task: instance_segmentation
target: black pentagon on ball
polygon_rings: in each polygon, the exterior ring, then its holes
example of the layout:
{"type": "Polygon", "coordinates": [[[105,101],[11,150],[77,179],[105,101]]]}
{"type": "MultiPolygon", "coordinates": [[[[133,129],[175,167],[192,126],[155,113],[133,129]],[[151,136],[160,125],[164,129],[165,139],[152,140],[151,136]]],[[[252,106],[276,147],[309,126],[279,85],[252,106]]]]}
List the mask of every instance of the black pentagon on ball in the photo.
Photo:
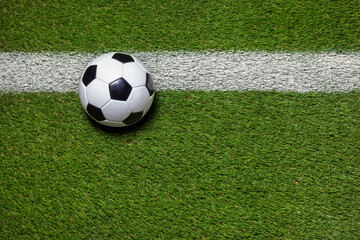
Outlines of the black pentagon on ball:
{"type": "Polygon", "coordinates": [[[85,71],[82,78],[82,81],[86,87],[88,85],[96,78],[97,67],[96,65],[92,65],[88,67],[85,71]]]}
{"type": "Polygon", "coordinates": [[[146,87],[149,92],[149,93],[151,97],[154,92],[154,86],[153,82],[152,77],[149,73],[146,73],[146,87]]]}
{"type": "Polygon", "coordinates": [[[138,121],[142,118],[143,112],[134,112],[136,113],[131,113],[123,122],[124,124],[129,125],[130,125],[138,121]]]}
{"type": "Polygon", "coordinates": [[[115,53],[112,58],[121,62],[121,63],[134,62],[134,60],[132,56],[126,54],[120,53],[115,53]]]}
{"type": "Polygon", "coordinates": [[[109,86],[110,95],[111,99],[123,101],[126,101],[128,98],[132,90],[132,88],[130,84],[123,78],[120,78],[110,83],[109,86]]]}
{"type": "Polygon", "coordinates": [[[93,118],[98,121],[104,121],[105,119],[105,118],[100,108],[97,107],[91,104],[88,104],[87,109],[86,109],[89,115],[93,118]]]}

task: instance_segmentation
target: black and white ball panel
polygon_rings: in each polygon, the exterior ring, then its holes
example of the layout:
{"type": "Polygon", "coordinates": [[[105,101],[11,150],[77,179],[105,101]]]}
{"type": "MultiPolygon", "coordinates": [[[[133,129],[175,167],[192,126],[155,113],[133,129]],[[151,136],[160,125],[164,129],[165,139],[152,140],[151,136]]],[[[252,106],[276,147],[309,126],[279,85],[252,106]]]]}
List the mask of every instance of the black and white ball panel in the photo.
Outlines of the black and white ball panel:
{"type": "Polygon", "coordinates": [[[131,56],[126,54],[120,53],[114,53],[112,57],[112,58],[117,60],[118,61],[122,63],[134,62],[134,58],[131,56]]]}
{"type": "Polygon", "coordinates": [[[97,73],[96,77],[101,80],[109,84],[110,83],[119,78],[123,76],[123,64],[118,61],[114,59],[110,58],[111,59],[106,59],[99,63],[98,62],[97,69],[97,73]]]}
{"type": "Polygon", "coordinates": [[[123,122],[124,123],[127,125],[130,125],[135,123],[139,121],[143,116],[143,112],[133,112],[135,113],[131,113],[123,122]]]}
{"type": "Polygon", "coordinates": [[[144,110],[148,104],[150,100],[150,96],[146,87],[145,86],[141,86],[133,89],[128,99],[127,98],[127,103],[129,106],[132,112],[139,112],[144,110]]]}
{"type": "Polygon", "coordinates": [[[154,89],[154,86],[151,74],[150,73],[146,73],[146,84],[145,84],[148,90],[150,95],[153,95],[154,91],[155,87],[154,89]]]}
{"type": "Polygon", "coordinates": [[[90,65],[85,71],[82,77],[82,81],[86,87],[87,86],[92,82],[90,81],[92,81],[96,78],[97,72],[97,66],[95,65],[90,65]]]}
{"type": "Polygon", "coordinates": [[[128,102],[122,101],[110,100],[102,109],[102,111],[106,119],[112,121],[117,122],[121,122],[127,118],[131,113],[131,111],[127,103],[128,102]],[[117,109],[117,111],[112,110],[114,109],[117,109]]]}
{"type": "Polygon", "coordinates": [[[99,108],[89,103],[87,106],[86,110],[92,118],[98,121],[102,121],[106,120],[105,116],[103,114],[102,110],[99,108]]]}
{"type": "Polygon", "coordinates": [[[111,99],[122,101],[126,101],[128,98],[133,89],[131,85],[122,77],[114,81],[109,84],[109,90],[111,99]]]}
{"type": "Polygon", "coordinates": [[[132,62],[124,64],[123,71],[123,76],[131,85],[131,86],[135,88],[136,87],[142,86],[146,84],[146,73],[140,65],[135,62],[132,62]]]}
{"type": "Polygon", "coordinates": [[[95,79],[86,87],[86,92],[87,98],[89,103],[99,108],[101,108],[106,103],[110,100],[110,98],[109,85],[101,80],[95,79]]]}

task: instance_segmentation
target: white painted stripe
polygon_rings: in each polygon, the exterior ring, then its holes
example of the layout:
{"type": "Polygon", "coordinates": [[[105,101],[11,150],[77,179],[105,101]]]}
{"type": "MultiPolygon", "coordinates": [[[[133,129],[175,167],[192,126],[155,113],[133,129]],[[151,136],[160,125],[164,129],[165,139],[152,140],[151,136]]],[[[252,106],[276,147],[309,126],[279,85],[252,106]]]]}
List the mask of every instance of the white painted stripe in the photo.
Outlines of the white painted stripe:
{"type": "MultiPolygon", "coordinates": [[[[277,53],[255,52],[166,52],[137,52],[131,53],[142,61],[152,72],[155,86],[159,90],[169,89],[180,90],[192,89],[197,90],[269,90],[307,92],[311,91],[318,92],[328,92],[360,90],[360,52],[342,54],[332,53],[277,53]]],[[[100,54],[81,53],[55,53],[49,52],[35,53],[13,52],[1,52],[0,57],[0,74],[1,92],[44,91],[55,91],[60,92],[77,91],[79,78],[87,63],[100,54]]]]}

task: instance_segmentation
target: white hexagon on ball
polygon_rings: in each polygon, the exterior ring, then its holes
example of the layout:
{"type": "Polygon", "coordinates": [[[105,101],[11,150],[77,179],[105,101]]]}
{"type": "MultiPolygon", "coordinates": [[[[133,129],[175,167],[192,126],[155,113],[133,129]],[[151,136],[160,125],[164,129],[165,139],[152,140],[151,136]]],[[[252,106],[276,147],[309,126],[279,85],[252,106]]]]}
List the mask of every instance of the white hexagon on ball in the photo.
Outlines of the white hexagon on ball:
{"type": "Polygon", "coordinates": [[[127,103],[129,106],[132,112],[140,112],[144,110],[148,104],[150,100],[150,96],[148,91],[146,87],[144,86],[140,87],[134,88],[133,89],[127,101],[127,103]]]}
{"type": "Polygon", "coordinates": [[[106,119],[112,121],[117,122],[121,122],[127,118],[131,113],[131,111],[126,101],[110,100],[102,109],[102,111],[106,119]]]}
{"type": "Polygon", "coordinates": [[[138,63],[134,62],[128,62],[130,63],[125,63],[123,69],[123,76],[130,85],[135,88],[135,87],[144,86],[146,83],[146,73],[144,70],[138,63]]]}
{"type": "Polygon", "coordinates": [[[108,84],[104,82],[97,79],[94,79],[86,88],[86,94],[88,102],[93,105],[99,108],[101,108],[106,103],[110,100],[110,96],[108,84]]]}
{"type": "Polygon", "coordinates": [[[117,79],[121,78],[123,74],[123,64],[115,59],[109,58],[110,59],[106,59],[100,62],[97,67],[97,78],[107,83],[110,83],[117,79]]]}

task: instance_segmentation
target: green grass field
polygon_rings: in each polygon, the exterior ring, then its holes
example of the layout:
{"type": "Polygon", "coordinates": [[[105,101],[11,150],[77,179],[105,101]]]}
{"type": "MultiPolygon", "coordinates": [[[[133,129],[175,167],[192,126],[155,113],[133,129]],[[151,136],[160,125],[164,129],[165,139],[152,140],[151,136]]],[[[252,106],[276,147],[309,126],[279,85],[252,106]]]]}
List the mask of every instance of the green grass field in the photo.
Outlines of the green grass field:
{"type": "MultiPolygon", "coordinates": [[[[143,121],[129,128],[113,129],[102,127],[90,120],[82,108],[77,93],[36,92],[32,93],[0,93],[0,239],[7,239],[225,239],[360,239],[360,143],[360,92],[336,93],[314,93],[243,91],[190,91],[157,90],[153,107],[143,121]]],[[[360,51],[360,3],[356,1],[242,1],[223,0],[215,1],[139,1],[67,1],[0,1],[0,51],[14,51],[37,52],[45,51],[78,52],[182,50],[287,51],[338,51],[343,52],[360,51]]]]}
{"type": "Polygon", "coordinates": [[[0,6],[1,10],[0,19],[1,28],[0,41],[0,50],[7,51],[15,50],[24,51],[84,51],[95,52],[99,51],[126,50],[234,50],[299,51],[360,51],[360,3],[356,0],[331,1],[327,0],[287,0],[283,1],[275,0],[268,1],[256,0],[239,1],[233,0],[205,1],[195,1],[187,0],[181,1],[145,0],[110,1],[106,0],[86,1],[82,0],[78,1],[36,1],[21,0],[17,1],[1,1],[0,6]]]}
{"type": "Polygon", "coordinates": [[[177,93],[167,91],[158,93],[154,107],[145,121],[128,129],[113,130],[100,128],[88,118],[80,105],[76,94],[44,93],[6,94],[1,96],[2,128],[1,170],[2,188],[2,237],[94,238],[99,237],[169,238],[218,238],[222,237],[297,238],[350,238],[358,236],[359,222],[359,147],[357,143],[360,136],[358,124],[360,94],[301,94],[266,92],[211,92],[181,91],[177,93]]]}

